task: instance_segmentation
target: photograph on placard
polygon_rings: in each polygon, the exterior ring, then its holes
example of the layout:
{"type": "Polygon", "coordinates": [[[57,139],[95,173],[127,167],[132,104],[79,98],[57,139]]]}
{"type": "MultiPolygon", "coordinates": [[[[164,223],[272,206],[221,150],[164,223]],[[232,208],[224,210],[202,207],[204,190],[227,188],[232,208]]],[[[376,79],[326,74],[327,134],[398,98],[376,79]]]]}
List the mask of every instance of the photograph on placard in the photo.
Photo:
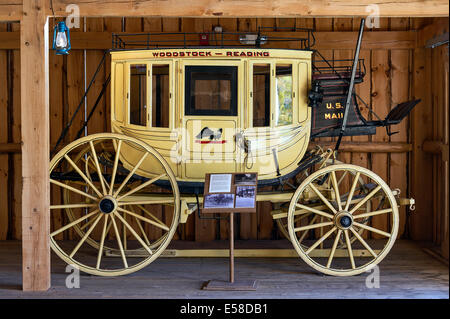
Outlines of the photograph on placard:
{"type": "Polygon", "coordinates": [[[237,185],[255,185],[256,183],[256,174],[252,173],[253,174],[247,173],[243,173],[241,174],[235,174],[235,179],[234,184],[237,185]]]}
{"type": "Polygon", "coordinates": [[[255,202],[256,187],[254,186],[238,186],[236,190],[236,205],[235,203],[236,208],[254,208],[255,202]]]}
{"type": "Polygon", "coordinates": [[[234,208],[234,194],[209,194],[205,196],[204,201],[204,208],[234,208]]]}

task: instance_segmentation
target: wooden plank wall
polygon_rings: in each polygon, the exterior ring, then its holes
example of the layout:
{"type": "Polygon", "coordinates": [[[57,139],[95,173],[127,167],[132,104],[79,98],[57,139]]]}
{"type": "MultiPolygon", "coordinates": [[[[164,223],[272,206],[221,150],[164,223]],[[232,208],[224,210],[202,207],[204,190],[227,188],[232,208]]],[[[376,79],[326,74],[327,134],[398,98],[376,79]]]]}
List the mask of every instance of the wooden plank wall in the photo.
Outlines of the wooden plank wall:
{"type": "MultiPolygon", "coordinates": [[[[449,252],[449,159],[449,62],[448,43],[434,48],[426,48],[420,47],[414,50],[414,71],[412,79],[414,84],[414,95],[425,102],[427,109],[414,113],[412,119],[412,136],[413,146],[411,171],[412,181],[412,190],[416,195],[417,211],[411,215],[411,236],[416,239],[431,241],[435,244],[442,256],[448,260],[449,252]],[[424,214],[428,210],[432,211],[428,214],[424,214]]],[[[425,46],[428,40],[449,31],[448,18],[439,18],[422,30],[420,40],[425,46]]]]}
{"type": "MultiPolygon", "coordinates": [[[[317,31],[358,31],[360,19],[338,18],[324,18],[320,19],[304,18],[260,18],[203,18],[86,18],[79,29],[72,29],[71,32],[100,31],[121,32],[161,31],[168,32],[196,32],[211,31],[214,26],[220,24],[225,31],[256,31],[259,26],[298,27],[315,27],[317,31]]],[[[367,73],[364,83],[356,87],[357,92],[375,111],[382,119],[398,103],[408,100],[415,94],[411,74],[417,70],[416,57],[421,59],[426,57],[411,49],[363,49],[360,54],[365,60],[367,73]]],[[[72,50],[68,56],[58,56],[50,53],[50,91],[51,145],[55,143],[64,125],[73,114],[84,91],[103,54],[102,50],[72,50]]],[[[0,87],[0,143],[20,143],[20,75],[19,52],[15,50],[0,50],[0,82],[6,84],[0,87]]],[[[20,239],[21,157],[19,151],[9,153],[0,153],[0,239],[20,239]]],[[[411,193],[408,167],[410,160],[408,153],[341,153],[341,160],[347,163],[354,163],[373,170],[382,177],[393,188],[400,188],[403,196],[411,193]]],[[[276,239],[281,237],[268,211],[271,207],[271,203],[258,203],[258,214],[241,215],[237,219],[237,239],[276,239]]],[[[187,224],[181,226],[176,237],[188,240],[205,241],[227,238],[227,221],[200,220],[196,215],[189,218],[187,224]]],[[[345,140],[368,142],[380,141],[410,142],[413,135],[408,119],[392,129],[401,133],[389,137],[383,129],[378,129],[377,135],[371,136],[346,137],[345,140]]],[[[432,22],[430,18],[382,18],[378,31],[403,30],[417,30],[432,22]]],[[[109,131],[109,88],[106,94],[86,130],[87,134],[109,131]]],[[[87,113],[95,100],[104,80],[109,73],[109,58],[102,69],[87,98],[87,113]]],[[[344,50],[337,48],[320,51],[327,58],[352,58],[353,50],[344,50]]],[[[74,140],[85,115],[81,112],[74,122],[64,142],[66,144],[74,140]]],[[[19,27],[18,23],[0,23],[0,31],[18,31],[19,27]]],[[[406,233],[406,208],[401,208],[400,237],[406,233]]],[[[52,216],[52,225],[63,225],[65,216],[52,216]]],[[[361,112],[368,118],[372,116],[362,105],[361,112]]],[[[435,130],[435,135],[439,134],[441,126],[434,128],[430,126],[430,130],[435,130]]],[[[418,106],[425,113],[430,113],[423,104],[418,106]]],[[[382,222],[377,227],[386,227],[388,220],[382,222]]],[[[432,214],[431,210],[422,214],[432,214]]],[[[436,177],[441,171],[435,171],[436,177]]],[[[367,29],[366,32],[377,32],[367,29]]]]}

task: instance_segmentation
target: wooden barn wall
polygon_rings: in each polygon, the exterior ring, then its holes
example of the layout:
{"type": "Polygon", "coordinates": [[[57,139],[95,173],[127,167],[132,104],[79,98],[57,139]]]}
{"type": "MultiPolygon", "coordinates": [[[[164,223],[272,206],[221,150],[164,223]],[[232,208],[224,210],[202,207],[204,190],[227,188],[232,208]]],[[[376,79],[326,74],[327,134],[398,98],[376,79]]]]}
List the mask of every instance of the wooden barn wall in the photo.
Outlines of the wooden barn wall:
{"type": "MultiPolygon", "coordinates": [[[[432,241],[440,254],[448,260],[449,255],[449,146],[449,54],[448,43],[434,48],[418,48],[414,50],[414,60],[413,79],[415,96],[422,99],[427,107],[418,109],[412,116],[412,136],[413,146],[411,172],[411,181],[412,191],[415,195],[417,203],[417,210],[411,216],[411,236],[416,239],[432,241]]],[[[428,41],[432,41],[438,36],[449,32],[448,18],[439,18],[422,30],[422,38],[418,40],[426,45],[428,41]]]]}
{"type": "MultiPolygon", "coordinates": [[[[298,27],[314,27],[318,31],[358,31],[360,19],[338,18],[318,19],[306,18],[298,19],[264,18],[260,19],[206,18],[86,18],[80,29],[72,29],[71,33],[92,31],[127,32],[156,31],[173,32],[196,32],[211,31],[213,26],[220,24],[225,31],[256,31],[259,26],[298,27]]],[[[412,72],[422,72],[415,59],[429,64],[427,53],[411,49],[363,49],[360,56],[365,59],[367,73],[364,83],[356,86],[357,92],[382,119],[396,105],[413,97],[421,84],[413,82],[412,72]]],[[[51,144],[54,145],[63,127],[74,112],[87,85],[103,54],[103,50],[71,50],[69,56],[58,56],[50,53],[50,92],[51,144]]],[[[0,239],[21,239],[21,159],[20,148],[6,152],[0,149],[0,239]]],[[[0,145],[7,143],[20,143],[20,58],[18,50],[0,50],[0,137],[0,145]]],[[[411,179],[410,172],[411,158],[409,153],[344,153],[339,156],[342,161],[359,165],[375,171],[393,188],[401,188],[403,196],[411,195],[411,179]]],[[[237,217],[238,228],[237,237],[241,239],[276,239],[281,237],[269,213],[271,203],[258,203],[258,214],[244,214],[237,217]]],[[[227,238],[227,221],[200,220],[197,215],[192,215],[186,225],[181,225],[176,238],[203,241],[227,238]]],[[[421,215],[416,224],[407,226],[407,207],[400,208],[400,236],[412,236],[417,239],[432,239],[433,221],[433,207],[437,212],[441,208],[431,205],[425,210],[414,212],[421,215]]],[[[392,129],[400,132],[389,137],[382,128],[373,136],[348,137],[343,140],[358,142],[395,142],[412,143],[413,133],[409,118],[392,129]]],[[[381,18],[379,31],[417,30],[432,22],[430,18],[381,18]]],[[[109,88],[86,130],[87,134],[109,131],[109,88]]],[[[419,125],[414,129],[419,130],[428,129],[435,139],[442,136],[442,110],[422,103],[418,114],[425,115],[440,122],[425,128],[419,125]]],[[[90,110],[109,72],[108,59],[106,67],[102,68],[87,98],[86,111],[90,110]]],[[[64,140],[64,144],[73,141],[83,122],[85,114],[84,110],[78,115],[64,140]]],[[[337,48],[320,51],[323,55],[330,58],[352,58],[353,50],[344,50],[337,48]]],[[[0,31],[14,32],[19,30],[19,23],[0,23],[0,31]]],[[[52,224],[57,226],[64,223],[64,216],[53,215],[52,224]]],[[[440,176],[443,168],[437,164],[433,168],[433,176],[440,176]]],[[[416,185],[419,192],[430,192],[422,185],[416,185]]],[[[443,180],[435,180],[432,187],[440,187],[443,180]]],[[[372,118],[366,108],[361,107],[364,116],[372,118]]],[[[388,224],[386,220],[375,226],[382,229],[388,224]]],[[[439,63],[435,62],[431,67],[439,71],[439,63]]],[[[442,99],[442,93],[434,90],[438,99],[442,99]]],[[[424,83],[424,90],[431,83],[424,83]]],[[[439,55],[438,51],[433,51],[432,55],[439,55]]],[[[434,163],[438,163],[440,159],[434,159],[434,163]]],[[[328,142],[333,139],[321,139],[328,142]]]]}

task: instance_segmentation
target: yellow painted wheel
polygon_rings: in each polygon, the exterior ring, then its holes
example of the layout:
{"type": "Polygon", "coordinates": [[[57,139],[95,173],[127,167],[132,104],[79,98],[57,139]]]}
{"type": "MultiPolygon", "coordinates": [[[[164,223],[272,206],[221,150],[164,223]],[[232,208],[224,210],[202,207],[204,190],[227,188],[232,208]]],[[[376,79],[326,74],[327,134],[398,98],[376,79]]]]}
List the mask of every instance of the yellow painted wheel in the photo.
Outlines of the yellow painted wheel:
{"type": "MultiPolygon", "coordinates": [[[[80,167],[87,177],[92,180],[91,176],[96,174],[97,169],[95,161],[91,153],[91,147],[89,144],[77,154],[73,160],[76,166],[80,167]]],[[[70,204],[76,202],[79,195],[67,188],[62,188],[63,202],[68,206],[64,209],[70,222],[77,220],[77,208],[73,208],[70,204]]],[[[101,148],[96,153],[98,158],[101,158],[113,163],[115,154],[114,145],[112,145],[108,148],[105,146],[109,143],[103,139],[98,139],[93,141],[94,148],[101,148]]],[[[88,227],[96,218],[88,218],[84,224],[74,224],[73,229],[82,239],[85,235],[85,232],[88,227]]],[[[121,230],[123,248],[126,254],[132,254],[136,251],[142,251],[143,248],[130,249],[127,244],[128,242],[126,227],[121,230]]],[[[157,240],[148,241],[148,247],[153,249],[159,246],[164,240],[168,233],[163,233],[157,240]]],[[[88,235],[85,242],[96,249],[100,249],[100,240],[97,240],[88,235]]],[[[115,247],[110,247],[104,243],[103,250],[115,255],[121,254],[119,250],[115,247]]],[[[85,189],[89,189],[89,185],[83,181],[78,181],[78,184],[83,185],[85,189]]],[[[76,173],[72,166],[68,168],[68,173],[76,173]]],[[[147,209],[139,204],[138,210],[142,210],[147,209]]],[[[134,206],[124,207],[125,208],[134,211],[134,206]]],[[[127,214],[123,212],[122,217],[127,218],[127,214]]],[[[95,194],[91,188],[90,192],[94,195],[95,194]]],[[[64,182],[69,186],[70,182],[64,182]]],[[[103,166],[100,161],[98,165],[103,166]]],[[[143,225],[142,224],[137,226],[139,227],[143,225]]]]}
{"type": "Polygon", "coordinates": [[[329,275],[342,276],[357,275],[374,267],[387,255],[395,241],[398,231],[398,212],[397,203],[392,192],[388,186],[379,176],[367,169],[355,165],[345,164],[326,166],[307,177],[298,188],[291,200],[288,213],[288,227],[290,239],[299,256],[309,265],[318,271],[329,275]],[[312,214],[313,217],[307,225],[298,225],[294,219],[304,214],[312,214]],[[345,176],[352,176],[347,183],[338,186],[338,181],[345,176]],[[359,177],[363,179],[366,186],[362,193],[358,186],[359,177]],[[364,257],[356,256],[353,252],[357,250],[366,252],[364,257]],[[380,220],[387,221],[386,229],[380,229],[375,226],[383,224],[380,220]],[[324,186],[323,180],[330,180],[331,187],[324,186]],[[310,254],[317,249],[322,249],[323,254],[310,254]],[[371,211],[367,212],[365,205],[370,202],[371,211]],[[351,234],[358,239],[352,243],[350,239],[351,234]],[[338,247],[340,241],[346,242],[344,247],[338,247]],[[311,199],[316,197],[316,203],[311,206],[311,199]],[[345,199],[340,196],[344,193],[349,193],[345,199]],[[366,237],[381,238],[373,241],[366,237]],[[364,237],[360,233],[361,228],[364,232],[364,237]],[[368,218],[369,222],[361,223],[368,218]]]}
{"type": "Polygon", "coordinates": [[[84,137],[73,142],[57,153],[50,163],[50,179],[52,187],[62,194],[62,199],[52,191],[50,207],[52,213],[65,212],[69,221],[64,221],[62,226],[52,230],[50,237],[51,246],[57,255],[69,264],[74,264],[87,273],[104,276],[113,276],[129,274],[145,267],[157,258],[169,244],[179,223],[180,205],[179,192],[175,177],[170,167],[163,157],[151,147],[138,139],[119,134],[109,133],[101,133],[84,137]],[[135,250],[146,252],[130,259],[126,253],[135,250]],[[65,240],[73,237],[79,237],[77,241],[65,240]],[[115,254],[121,257],[109,257],[115,254]]]}
{"type": "MultiPolygon", "coordinates": [[[[276,223],[282,235],[286,238],[290,240],[289,232],[287,227],[288,221],[287,214],[286,212],[286,217],[276,219],[276,223]]],[[[295,217],[294,221],[296,225],[299,225],[306,222],[310,222],[314,218],[314,214],[310,213],[305,213],[295,217]]],[[[324,161],[318,164],[318,170],[331,165],[335,165],[344,164],[341,161],[334,159],[329,158],[324,161]]],[[[358,181],[359,191],[360,193],[364,192],[368,192],[368,190],[364,188],[365,183],[362,177],[359,177],[358,181]]],[[[342,183],[346,182],[346,176],[342,176],[344,177],[340,179],[337,182],[338,187],[341,187],[342,183]]],[[[345,248],[346,244],[344,240],[340,239],[339,243],[337,248],[345,248]]],[[[369,200],[364,206],[366,210],[366,212],[370,212],[371,208],[371,204],[369,200]]],[[[350,242],[353,243],[358,239],[352,234],[350,234],[350,242]]],[[[331,180],[327,179],[324,184],[331,188],[331,180]]],[[[356,176],[356,171],[348,171],[349,176],[356,176]]],[[[364,231],[365,230],[361,228],[357,231],[361,236],[364,231]]],[[[339,195],[344,198],[349,194],[343,193],[339,195]]],[[[366,224],[369,220],[368,218],[360,222],[366,224]]],[[[314,202],[305,203],[305,204],[314,206],[314,202]]],[[[310,175],[306,172],[304,173],[305,179],[310,175]]],[[[323,217],[319,218],[323,221],[323,217]]]]}

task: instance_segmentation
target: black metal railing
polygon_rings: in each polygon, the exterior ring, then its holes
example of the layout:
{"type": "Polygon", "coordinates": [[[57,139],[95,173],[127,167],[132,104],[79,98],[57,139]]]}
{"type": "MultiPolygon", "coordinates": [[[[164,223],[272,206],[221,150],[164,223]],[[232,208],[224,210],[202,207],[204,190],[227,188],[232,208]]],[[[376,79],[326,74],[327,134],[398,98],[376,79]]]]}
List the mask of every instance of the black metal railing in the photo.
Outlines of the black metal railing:
{"type": "MultiPolygon", "coordinates": [[[[319,51],[315,51],[312,62],[313,73],[314,75],[323,74],[331,74],[340,75],[344,78],[349,77],[351,74],[352,69],[353,59],[326,59],[319,51]]],[[[366,69],[364,59],[358,59],[356,70],[356,74],[362,78],[366,73],[366,69]]]]}
{"type": "Polygon", "coordinates": [[[214,47],[225,48],[236,47],[256,48],[267,47],[281,47],[294,49],[309,50],[315,43],[315,38],[312,29],[300,28],[277,28],[259,27],[257,32],[173,32],[125,33],[112,33],[112,50],[127,50],[140,49],[163,48],[214,47]],[[239,39],[250,34],[254,39],[249,41],[251,43],[244,43],[239,39]],[[284,32],[297,32],[299,36],[291,36],[280,34],[284,32]],[[269,32],[270,29],[275,32],[269,32]]]}

